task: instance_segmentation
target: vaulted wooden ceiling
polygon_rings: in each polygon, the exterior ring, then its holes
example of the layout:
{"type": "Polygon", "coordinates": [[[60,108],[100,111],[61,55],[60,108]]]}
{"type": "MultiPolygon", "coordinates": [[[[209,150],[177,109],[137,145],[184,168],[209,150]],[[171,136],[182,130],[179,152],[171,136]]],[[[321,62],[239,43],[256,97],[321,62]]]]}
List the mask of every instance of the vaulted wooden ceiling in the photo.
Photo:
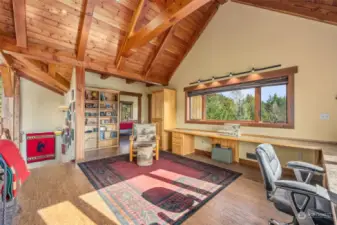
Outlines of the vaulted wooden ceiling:
{"type": "MultiPolygon", "coordinates": [[[[6,62],[4,66],[10,67],[20,75],[60,94],[64,93],[69,89],[73,66],[80,66],[89,71],[94,71],[100,74],[102,79],[112,76],[124,78],[129,82],[139,81],[151,84],[167,84],[181,62],[192,47],[217,10],[220,4],[224,4],[227,0],[0,0],[0,54],[6,62]]],[[[337,0],[233,0],[233,1],[316,20],[337,25],[337,0]]]]}

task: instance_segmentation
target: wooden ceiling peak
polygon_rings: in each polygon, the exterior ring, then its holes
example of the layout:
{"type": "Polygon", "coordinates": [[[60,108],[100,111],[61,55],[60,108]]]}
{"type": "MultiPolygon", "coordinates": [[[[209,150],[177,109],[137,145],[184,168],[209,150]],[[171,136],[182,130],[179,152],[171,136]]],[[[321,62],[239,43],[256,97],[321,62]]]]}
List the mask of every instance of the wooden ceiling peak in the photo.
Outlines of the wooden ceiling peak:
{"type": "Polygon", "coordinates": [[[140,29],[140,30],[133,34],[128,38],[124,48],[123,52],[127,52],[133,48],[138,48],[146,44],[151,40],[159,35],[163,32],[201,7],[213,0],[175,0],[169,7],[163,11],[145,26],[140,29]]]}

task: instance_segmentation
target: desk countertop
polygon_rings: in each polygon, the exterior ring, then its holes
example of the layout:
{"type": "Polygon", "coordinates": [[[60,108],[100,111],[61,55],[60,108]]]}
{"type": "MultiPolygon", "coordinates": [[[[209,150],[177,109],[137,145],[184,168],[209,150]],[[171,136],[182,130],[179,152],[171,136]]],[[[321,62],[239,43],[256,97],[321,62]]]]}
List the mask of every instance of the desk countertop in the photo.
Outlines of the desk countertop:
{"type": "MultiPolygon", "coordinates": [[[[328,189],[333,192],[337,193],[337,144],[327,143],[312,141],[298,140],[282,138],[282,139],[275,137],[269,137],[255,136],[246,134],[239,137],[225,136],[217,132],[208,131],[204,131],[189,129],[178,129],[165,130],[171,132],[175,132],[199,136],[228,139],[240,141],[244,142],[263,143],[269,143],[273,145],[305,149],[317,151],[322,151],[323,159],[323,163],[326,171],[327,177],[327,181],[328,189]]],[[[335,224],[337,224],[335,219],[335,224]]]]}

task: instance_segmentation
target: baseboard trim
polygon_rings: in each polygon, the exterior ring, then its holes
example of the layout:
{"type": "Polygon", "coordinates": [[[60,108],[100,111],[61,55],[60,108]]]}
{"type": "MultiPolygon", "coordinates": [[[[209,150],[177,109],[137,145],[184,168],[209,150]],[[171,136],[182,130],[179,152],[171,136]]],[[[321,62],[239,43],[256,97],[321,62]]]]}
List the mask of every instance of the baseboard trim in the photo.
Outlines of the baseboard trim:
{"type": "Polygon", "coordinates": [[[211,152],[206,151],[198,149],[195,149],[195,154],[198,155],[207,156],[205,157],[211,158],[211,152]]]}

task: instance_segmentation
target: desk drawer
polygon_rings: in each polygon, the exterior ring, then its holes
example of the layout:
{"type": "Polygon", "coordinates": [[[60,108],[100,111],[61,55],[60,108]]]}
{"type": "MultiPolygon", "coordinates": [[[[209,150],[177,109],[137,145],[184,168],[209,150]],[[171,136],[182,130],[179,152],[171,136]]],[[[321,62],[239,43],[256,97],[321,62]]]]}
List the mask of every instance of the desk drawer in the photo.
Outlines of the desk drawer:
{"type": "Polygon", "coordinates": [[[174,137],[172,138],[182,138],[182,134],[174,132],[173,132],[172,136],[174,137]]]}
{"type": "Polygon", "coordinates": [[[173,153],[181,155],[182,153],[181,149],[183,149],[180,147],[183,147],[179,144],[177,144],[173,143],[172,146],[172,151],[173,153]]]}
{"type": "Polygon", "coordinates": [[[174,143],[181,144],[182,142],[182,138],[180,137],[173,137],[172,139],[172,143],[174,143]]]}

